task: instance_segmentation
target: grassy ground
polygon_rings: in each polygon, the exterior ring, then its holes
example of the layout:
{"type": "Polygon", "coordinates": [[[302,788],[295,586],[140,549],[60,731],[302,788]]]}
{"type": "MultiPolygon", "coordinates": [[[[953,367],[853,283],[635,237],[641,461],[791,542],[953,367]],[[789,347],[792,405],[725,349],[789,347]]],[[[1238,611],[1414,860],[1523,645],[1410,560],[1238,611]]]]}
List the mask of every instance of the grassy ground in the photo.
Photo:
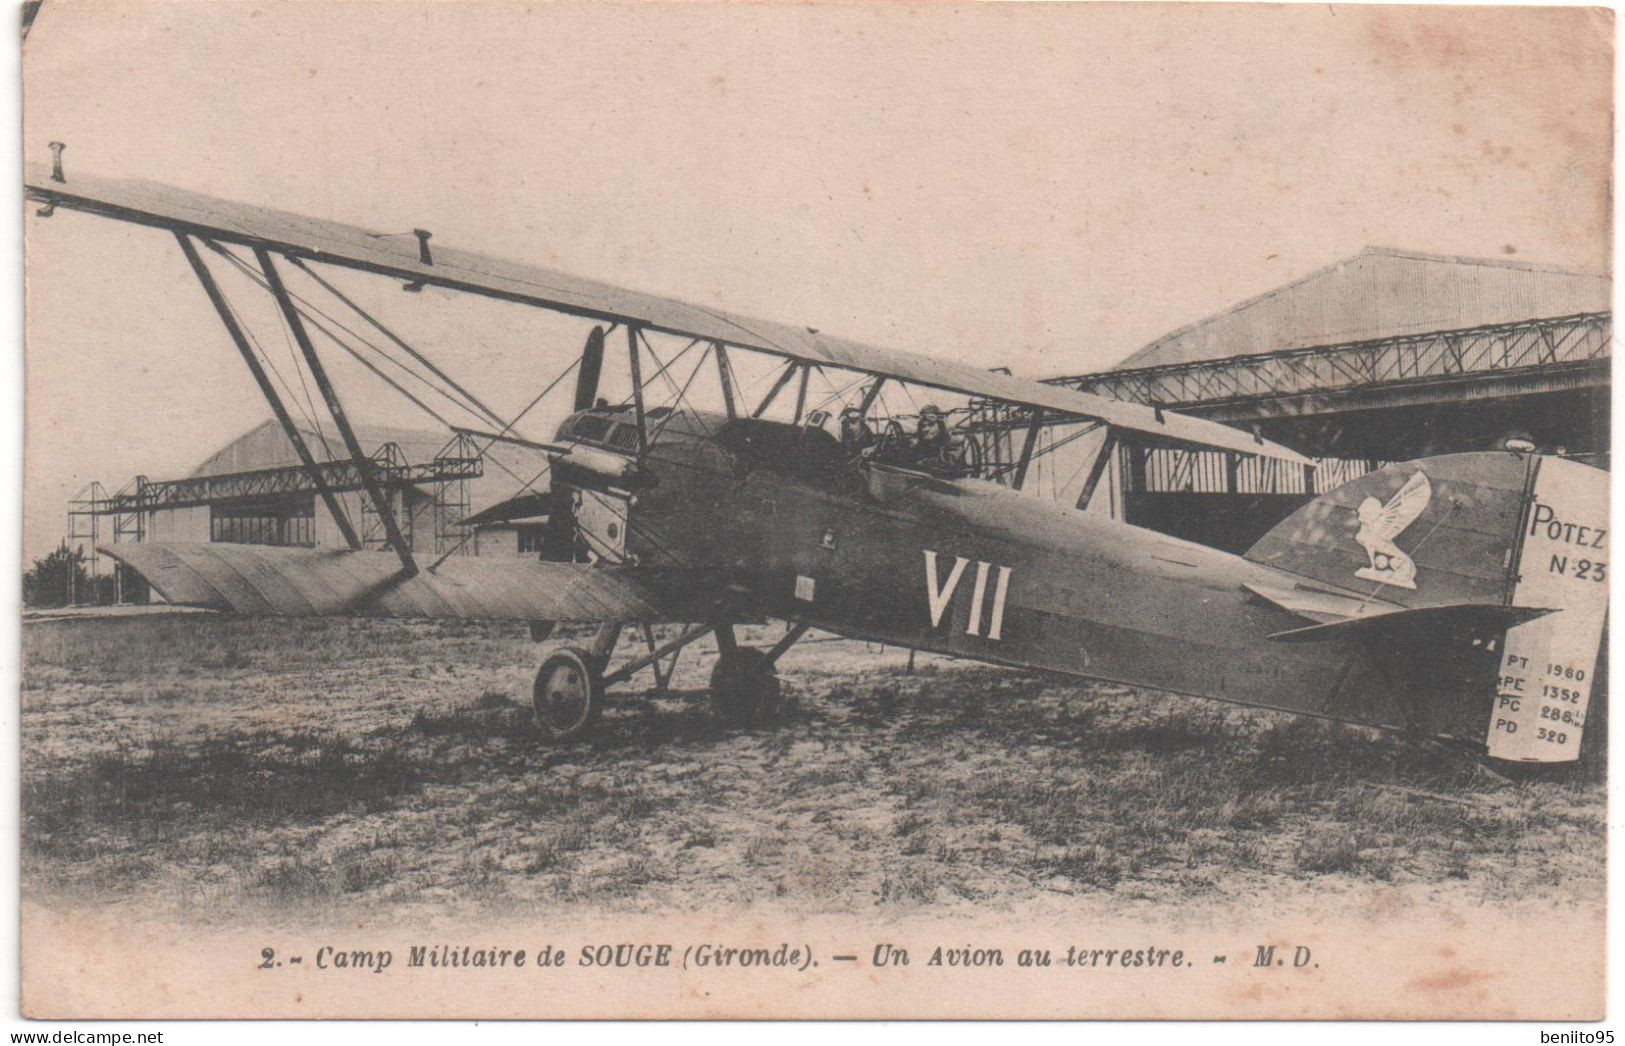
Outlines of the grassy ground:
{"type": "Polygon", "coordinates": [[[1339,725],[927,658],[909,675],[902,653],[844,641],[803,642],[781,662],[787,703],[775,720],[744,732],[715,725],[701,692],[715,656],[708,642],[687,652],[670,698],[613,706],[592,740],[547,749],[519,703],[543,651],[518,626],[448,623],[161,618],[25,624],[22,708],[24,890],[34,897],[72,894],[216,916],[289,905],[557,910],[566,907],[684,910],[782,901],[815,912],[967,902],[1003,906],[1054,893],[1154,904],[1325,895],[1392,886],[1483,904],[1516,897],[1599,904],[1603,890],[1605,799],[1600,768],[1567,779],[1509,783],[1463,759],[1339,725]]]}

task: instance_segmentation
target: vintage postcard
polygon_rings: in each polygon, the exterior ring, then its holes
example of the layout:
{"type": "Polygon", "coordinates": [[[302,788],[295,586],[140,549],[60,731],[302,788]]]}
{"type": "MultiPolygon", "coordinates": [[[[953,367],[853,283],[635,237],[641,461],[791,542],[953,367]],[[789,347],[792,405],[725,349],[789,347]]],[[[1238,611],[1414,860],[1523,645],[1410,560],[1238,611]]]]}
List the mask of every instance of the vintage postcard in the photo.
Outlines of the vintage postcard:
{"type": "Polygon", "coordinates": [[[29,1018],[1332,1018],[1598,1020],[1604,1016],[1613,15],[1597,8],[954,3],[34,2],[23,10],[27,410],[21,700],[21,1011],[29,1018]]]}

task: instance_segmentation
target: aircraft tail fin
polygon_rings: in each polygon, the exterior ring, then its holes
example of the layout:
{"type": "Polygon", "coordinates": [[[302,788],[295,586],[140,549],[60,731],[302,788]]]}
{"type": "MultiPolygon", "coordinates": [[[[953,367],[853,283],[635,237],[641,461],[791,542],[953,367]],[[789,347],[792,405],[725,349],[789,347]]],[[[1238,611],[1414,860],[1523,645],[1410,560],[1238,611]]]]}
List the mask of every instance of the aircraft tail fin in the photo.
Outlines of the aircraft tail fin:
{"type": "Polygon", "coordinates": [[[1316,641],[1378,628],[1383,617],[1430,636],[1446,624],[1492,625],[1499,664],[1487,738],[1489,756],[1525,762],[1566,762],[1578,758],[1592,680],[1595,675],[1607,610],[1609,505],[1607,472],[1571,460],[1501,451],[1454,454],[1394,464],[1356,479],[1314,500],[1270,531],[1246,553],[1246,558],[1302,579],[1299,584],[1331,586],[1383,608],[1369,624],[1337,623],[1338,614],[1303,615],[1321,624],[1274,637],[1296,641],[1316,641]]]}
{"type": "Polygon", "coordinates": [[[1407,607],[1506,602],[1534,458],[1500,451],[1451,455],[1391,465],[1358,478],[1317,498],[1275,527],[1245,553],[1247,559],[1309,579],[1407,607]]]}

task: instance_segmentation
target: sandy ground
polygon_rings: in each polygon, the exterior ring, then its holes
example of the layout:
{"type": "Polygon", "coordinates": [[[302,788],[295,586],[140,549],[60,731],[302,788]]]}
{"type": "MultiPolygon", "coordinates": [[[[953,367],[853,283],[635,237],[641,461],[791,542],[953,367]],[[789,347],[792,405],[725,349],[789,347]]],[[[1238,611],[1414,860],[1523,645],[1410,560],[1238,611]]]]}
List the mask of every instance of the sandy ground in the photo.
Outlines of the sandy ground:
{"type": "MultiPolygon", "coordinates": [[[[515,625],[158,616],[26,622],[23,630],[23,891],[33,902],[125,903],[222,921],[289,906],[386,912],[682,911],[771,905],[805,912],[926,911],[957,905],[1025,912],[1056,898],[1096,898],[1123,912],[1143,906],[1354,903],[1399,892],[1412,902],[1478,905],[1539,901],[1600,909],[1604,889],[1605,793],[1600,767],[1561,778],[1508,783],[1463,758],[1363,730],[1111,686],[1081,684],[921,655],[908,673],[906,651],[812,635],[781,660],[786,699],[780,713],[746,730],[725,729],[711,717],[703,690],[716,654],[708,640],[685,652],[670,695],[652,700],[642,673],[589,740],[551,748],[541,742],[522,703],[544,650],[515,625]]],[[[767,645],[779,627],[748,628],[744,640],[767,645]]]]}

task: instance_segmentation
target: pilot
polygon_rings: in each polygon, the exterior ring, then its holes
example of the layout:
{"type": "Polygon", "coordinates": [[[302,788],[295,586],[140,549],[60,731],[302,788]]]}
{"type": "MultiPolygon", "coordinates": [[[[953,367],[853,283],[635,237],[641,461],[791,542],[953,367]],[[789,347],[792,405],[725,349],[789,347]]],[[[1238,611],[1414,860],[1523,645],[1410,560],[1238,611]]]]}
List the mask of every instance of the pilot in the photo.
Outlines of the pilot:
{"type": "Polygon", "coordinates": [[[857,458],[876,443],[875,436],[864,417],[862,410],[856,407],[847,407],[842,412],[840,418],[840,442],[848,457],[857,458]]]}
{"type": "Polygon", "coordinates": [[[917,421],[914,451],[916,460],[921,463],[948,464],[951,458],[952,441],[943,413],[935,404],[928,404],[922,410],[917,421]]]}

